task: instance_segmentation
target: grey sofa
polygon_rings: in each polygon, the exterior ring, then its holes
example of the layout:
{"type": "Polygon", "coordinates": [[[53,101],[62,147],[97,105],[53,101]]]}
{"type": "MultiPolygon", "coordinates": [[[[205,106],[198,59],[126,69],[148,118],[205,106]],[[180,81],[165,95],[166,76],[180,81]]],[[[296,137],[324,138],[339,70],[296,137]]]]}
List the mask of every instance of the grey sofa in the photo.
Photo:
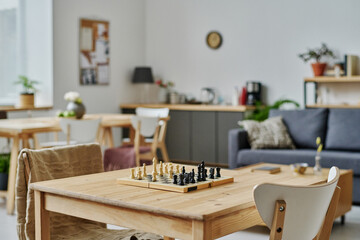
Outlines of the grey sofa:
{"type": "Polygon", "coordinates": [[[266,149],[252,150],[247,140],[247,132],[241,128],[229,130],[229,157],[228,162],[230,168],[236,168],[261,162],[288,164],[300,162],[305,162],[312,166],[314,165],[316,152],[316,137],[320,136],[324,145],[324,149],[321,154],[321,163],[322,167],[326,167],[337,166],[342,169],[353,169],[354,174],[353,189],[353,203],[360,204],[360,109],[306,109],[302,110],[271,110],[269,117],[272,117],[281,115],[286,126],[293,141],[296,146],[296,150],[288,149],[266,149]]]}

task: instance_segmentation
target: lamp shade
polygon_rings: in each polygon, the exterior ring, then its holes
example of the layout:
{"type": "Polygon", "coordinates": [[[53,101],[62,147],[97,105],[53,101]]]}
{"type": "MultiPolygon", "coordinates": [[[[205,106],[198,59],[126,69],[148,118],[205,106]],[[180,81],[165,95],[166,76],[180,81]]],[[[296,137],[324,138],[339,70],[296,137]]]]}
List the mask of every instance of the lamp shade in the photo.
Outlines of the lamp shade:
{"type": "Polygon", "coordinates": [[[151,68],[149,67],[136,67],[134,73],[132,81],[134,83],[152,83],[154,82],[151,68]]]}

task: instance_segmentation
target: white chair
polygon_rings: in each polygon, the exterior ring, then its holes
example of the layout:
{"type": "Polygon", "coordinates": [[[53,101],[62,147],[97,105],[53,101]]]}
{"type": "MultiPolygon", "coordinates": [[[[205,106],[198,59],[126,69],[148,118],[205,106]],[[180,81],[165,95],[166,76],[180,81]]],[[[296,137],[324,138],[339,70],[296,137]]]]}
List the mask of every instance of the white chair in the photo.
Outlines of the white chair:
{"type": "MultiPolygon", "coordinates": [[[[152,117],[165,118],[169,116],[169,109],[167,108],[151,108],[138,107],[135,111],[137,116],[152,117]]],[[[158,139],[157,148],[159,148],[161,152],[163,158],[165,162],[169,162],[170,161],[167,150],[165,142],[166,133],[167,129],[167,121],[160,120],[159,124],[160,126],[158,139]]],[[[153,143],[154,139],[150,136],[146,138],[145,139],[145,143],[149,144],[150,145],[153,143]]],[[[124,139],[122,144],[132,144],[129,139],[124,139]]]]}
{"type": "Polygon", "coordinates": [[[71,145],[83,143],[88,143],[97,142],[99,127],[101,119],[85,119],[87,120],[82,119],[78,120],[74,119],[60,118],[60,126],[62,131],[66,136],[66,141],[58,141],[42,143],[40,144],[42,148],[58,146],[71,145]]]}
{"type": "Polygon", "coordinates": [[[157,161],[157,156],[156,151],[158,146],[159,126],[159,119],[158,117],[136,116],[132,116],[131,119],[132,126],[135,130],[134,149],[135,149],[136,161],[136,165],[140,167],[140,159],[149,160],[153,159],[154,157],[157,161]],[[141,136],[146,138],[147,137],[153,137],[153,141],[151,145],[150,151],[143,153],[140,152],[141,138],[141,136]]]}
{"type": "Polygon", "coordinates": [[[340,173],[338,167],[332,167],[330,170],[327,183],[309,186],[291,186],[266,183],[255,186],[253,192],[255,203],[258,211],[262,219],[271,230],[270,239],[300,240],[323,239],[329,239],[333,223],[340,190],[337,186],[340,173]]]}

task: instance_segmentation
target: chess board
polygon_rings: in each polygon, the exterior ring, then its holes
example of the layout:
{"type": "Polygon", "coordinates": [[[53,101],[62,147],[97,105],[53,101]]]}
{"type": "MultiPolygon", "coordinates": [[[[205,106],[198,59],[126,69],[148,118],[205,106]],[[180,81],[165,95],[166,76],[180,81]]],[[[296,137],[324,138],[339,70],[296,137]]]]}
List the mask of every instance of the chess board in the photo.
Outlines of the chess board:
{"type": "Polygon", "coordinates": [[[132,179],[130,177],[120,178],[117,179],[117,183],[121,184],[142,187],[170,191],[184,193],[202,189],[207,188],[213,187],[228,183],[232,183],[235,179],[232,177],[228,177],[222,176],[218,178],[211,179],[207,177],[207,180],[194,183],[190,183],[183,185],[174,184],[167,174],[164,174],[162,177],[158,175],[157,179],[154,183],[152,180],[152,176],[147,174],[147,178],[143,178],[142,180],[132,179]]]}

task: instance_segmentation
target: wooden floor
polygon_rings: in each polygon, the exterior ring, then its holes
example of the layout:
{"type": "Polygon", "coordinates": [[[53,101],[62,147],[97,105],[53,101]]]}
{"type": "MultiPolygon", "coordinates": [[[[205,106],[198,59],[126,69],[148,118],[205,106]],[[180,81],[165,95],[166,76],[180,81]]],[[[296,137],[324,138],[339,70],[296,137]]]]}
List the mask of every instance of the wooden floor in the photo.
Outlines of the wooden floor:
{"type": "MultiPolygon", "coordinates": [[[[331,238],[331,240],[355,240],[359,239],[360,233],[360,206],[353,206],[352,210],[347,214],[346,223],[344,226],[340,225],[339,218],[335,222],[331,238]]],[[[10,216],[6,214],[6,205],[4,200],[0,198],[0,233],[1,239],[13,240],[17,240],[16,229],[16,215],[10,216]]],[[[242,231],[231,234],[220,239],[223,240],[236,240],[240,239],[259,240],[269,240],[268,236],[269,232],[266,228],[262,227],[255,227],[244,231],[242,231]]],[[[109,228],[119,229],[115,226],[109,226],[109,228]]]]}

